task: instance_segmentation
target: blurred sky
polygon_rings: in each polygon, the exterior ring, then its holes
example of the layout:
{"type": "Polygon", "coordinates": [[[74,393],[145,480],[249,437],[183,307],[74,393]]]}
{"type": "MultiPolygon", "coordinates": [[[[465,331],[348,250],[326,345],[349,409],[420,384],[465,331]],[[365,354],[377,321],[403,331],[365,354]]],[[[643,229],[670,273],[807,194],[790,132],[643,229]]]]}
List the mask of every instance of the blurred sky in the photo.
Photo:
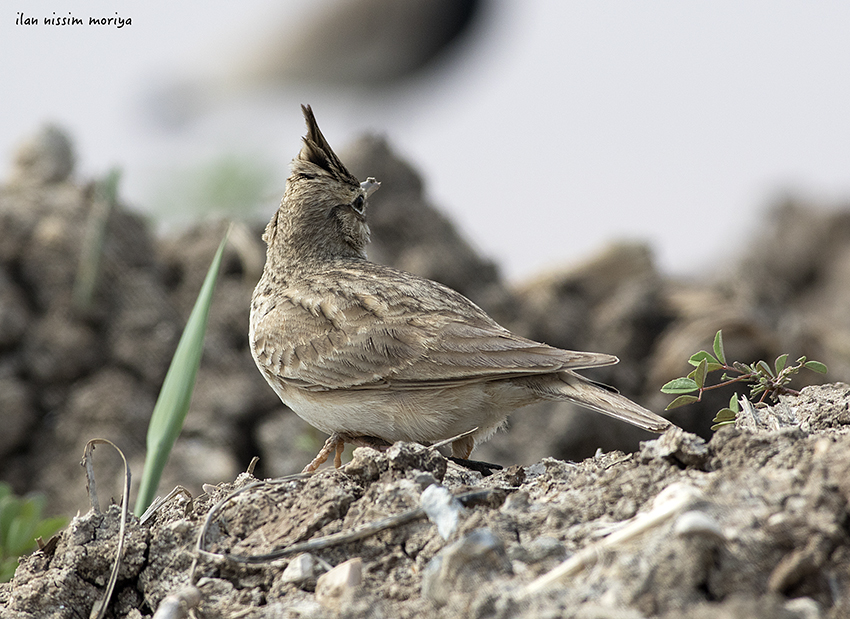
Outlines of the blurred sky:
{"type": "Polygon", "coordinates": [[[324,132],[337,151],[363,131],[379,131],[424,174],[432,202],[449,212],[472,242],[513,280],[584,258],[614,238],[644,239],[653,244],[660,266],[673,274],[712,268],[744,246],[770,203],[787,194],[824,202],[850,198],[850,3],[763,1],[666,2],[525,0],[497,0],[455,55],[401,86],[380,89],[298,85],[245,93],[232,88],[224,70],[245,61],[263,38],[296,29],[317,3],[304,0],[184,1],[5,0],[0,15],[0,176],[7,177],[14,146],[46,120],[68,127],[77,145],[80,178],[103,175],[113,164],[123,167],[122,195],[140,210],[151,210],[157,182],[164,174],[227,153],[244,153],[272,164],[277,182],[264,211],[266,218],[277,205],[288,161],[297,153],[304,127],[298,103],[311,103],[324,132]],[[228,95],[182,123],[165,123],[149,106],[181,83],[212,83],[228,95]],[[41,18],[47,15],[114,16],[117,11],[131,26],[15,26],[17,12],[41,18]]]}

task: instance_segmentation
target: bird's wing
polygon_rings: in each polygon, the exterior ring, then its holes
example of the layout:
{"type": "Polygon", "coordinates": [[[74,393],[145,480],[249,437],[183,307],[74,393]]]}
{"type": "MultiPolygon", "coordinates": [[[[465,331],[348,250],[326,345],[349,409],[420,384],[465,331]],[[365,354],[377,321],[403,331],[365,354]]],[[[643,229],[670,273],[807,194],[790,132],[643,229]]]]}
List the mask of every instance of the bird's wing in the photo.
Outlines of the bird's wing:
{"type": "Polygon", "coordinates": [[[546,373],[568,368],[576,369],[617,363],[617,358],[610,355],[561,350],[514,335],[491,319],[486,313],[460,294],[440,284],[385,267],[378,272],[359,266],[357,273],[329,271],[314,279],[280,290],[273,308],[262,319],[254,333],[256,353],[275,374],[289,384],[311,390],[384,388],[403,389],[427,388],[546,373]]]}

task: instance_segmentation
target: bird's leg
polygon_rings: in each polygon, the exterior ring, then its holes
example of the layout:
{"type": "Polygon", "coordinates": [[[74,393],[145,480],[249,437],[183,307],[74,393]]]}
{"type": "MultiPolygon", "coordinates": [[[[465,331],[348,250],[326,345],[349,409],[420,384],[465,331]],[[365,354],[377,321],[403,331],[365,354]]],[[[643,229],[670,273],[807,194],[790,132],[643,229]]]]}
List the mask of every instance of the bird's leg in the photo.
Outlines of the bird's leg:
{"type": "Polygon", "coordinates": [[[336,446],[336,450],[334,460],[334,464],[335,468],[340,468],[342,464],[342,454],[344,450],[345,445],[345,441],[346,440],[342,439],[337,442],[336,446]]]}
{"type": "Polygon", "coordinates": [[[371,447],[379,450],[384,451],[390,446],[387,442],[380,438],[367,436],[353,436],[346,434],[334,432],[327,440],[325,444],[314,459],[302,471],[302,473],[311,473],[315,471],[329,459],[331,453],[334,453],[334,462],[335,468],[340,468],[342,464],[342,455],[346,443],[350,443],[359,447],[371,447]]]}
{"type": "Polygon", "coordinates": [[[468,435],[456,440],[451,443],[452,449],[452,456],[456,458],[464,459],[464,460],[468,459],[475,445],[475,440],[473,436],[468,435]]]}
{"type": "Polygon", "coordinates": [[[302,474],[311,473],[317,470],[323,463],[327,461],[331,453],[335,451],[335,464],[338,469],[341,461],[341,455],[345,442],[345,437],[339,433],[334,432],[327,440],[322,448],[313,460],[302,470],[302,474]]]}

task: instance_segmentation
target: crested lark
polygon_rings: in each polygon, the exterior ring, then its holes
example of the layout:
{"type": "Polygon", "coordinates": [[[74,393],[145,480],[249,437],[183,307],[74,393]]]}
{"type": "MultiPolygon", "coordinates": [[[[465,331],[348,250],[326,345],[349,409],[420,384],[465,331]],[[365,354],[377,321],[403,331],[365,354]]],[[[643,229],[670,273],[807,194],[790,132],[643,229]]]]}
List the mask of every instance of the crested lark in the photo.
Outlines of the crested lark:
{"type": "Polygon", "coordinates": [[[371,178],[361,184],[344,166],[319,130],[311,108],[302,106],[308,129],[300,154],[294,159],[281,205],[262,235],[268,246],[265,267],[252,299],[249,336],[252,354],[261,372],[283,402],[308,423],[331,435],[323,449],[304,471],[313,471],[335,451],[337,467],[344,442],[365,443],[413,441],[427,444],[454,437],[452,453],[467,459],[476,443],[486,440],[502,425],[513,410],[543,400],[567,400],[657,433],[668,429],[671,423],[624,397],[577,374],[573,370],[617,363],[618,358],[605,354],[561,350],[511,334],[463,295],[438,283],[367,260],[365,249],[369,241],[365,200],[380,185],[371,178]]]}

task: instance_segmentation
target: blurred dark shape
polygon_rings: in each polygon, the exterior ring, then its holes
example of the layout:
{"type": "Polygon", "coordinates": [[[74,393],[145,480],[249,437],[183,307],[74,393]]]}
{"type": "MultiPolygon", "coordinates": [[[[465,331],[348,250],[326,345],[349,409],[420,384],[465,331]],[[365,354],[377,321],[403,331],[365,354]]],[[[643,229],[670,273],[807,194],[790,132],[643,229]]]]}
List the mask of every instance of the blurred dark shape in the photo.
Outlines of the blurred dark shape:
{"type": "Polygon", "coordinates": [[[454,47],[472,27],[479,17],[485,4],[484,0],[345,0],[332,3],[297,27],[289,28],[253,54],[249,62],[241,68],[241,74],[251,82],[263,84],[287,83],[291,80],[354,85],[380,85],[403,79],[417,72],[454,47]]]}
{"type": "Polygon", "coordinates": [[[393,86],[452,56],[482,18],[491,3],[486,0],[340,0],[324,4],[317,10],[293,16],[291,11],[265,34],[258,32],[250,41],[240,41],[238,49],[222,48],[217,51],[218,60],[214,74],[207,75],[178,75],[154,85],[143,101],[144,113],[162,127],[173,129],[178,128],[239,93],[254,90],[290,90],[294,83],[361,89],[393,86]]]}

